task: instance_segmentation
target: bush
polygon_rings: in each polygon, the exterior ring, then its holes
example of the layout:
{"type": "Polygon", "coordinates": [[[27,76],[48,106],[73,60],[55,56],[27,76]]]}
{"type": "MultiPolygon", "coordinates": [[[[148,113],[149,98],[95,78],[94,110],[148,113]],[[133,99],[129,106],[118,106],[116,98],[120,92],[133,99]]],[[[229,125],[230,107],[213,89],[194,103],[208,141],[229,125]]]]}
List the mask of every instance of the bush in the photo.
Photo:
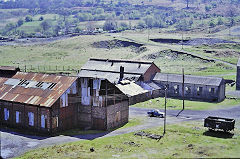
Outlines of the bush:
{"type": "Polygon", "coordinates": [[[103,30],[108,31],[112,30],[116,30],[117,28],[117,23],[113,20],[109,20],[105,21],[103,28],[103,30]]]}
{"type": "Polygon", "coordinates": [[[39,21],[43,21],[44,19],[44,17],[42,15],[39,19],[39,21]]]}
{"type": "Polygon", "coordinates": [[[20,28],[21,24],[22,26],[24,22],[23,19],[19,19],[17,23],[17,24],[20,28]]]}
{"type": "Polygon", "coordinates": [[[27,22],[29,22],[33,21],[33,19],[31,15],[27,15],[25,18],[26,23],[27,22]]]}

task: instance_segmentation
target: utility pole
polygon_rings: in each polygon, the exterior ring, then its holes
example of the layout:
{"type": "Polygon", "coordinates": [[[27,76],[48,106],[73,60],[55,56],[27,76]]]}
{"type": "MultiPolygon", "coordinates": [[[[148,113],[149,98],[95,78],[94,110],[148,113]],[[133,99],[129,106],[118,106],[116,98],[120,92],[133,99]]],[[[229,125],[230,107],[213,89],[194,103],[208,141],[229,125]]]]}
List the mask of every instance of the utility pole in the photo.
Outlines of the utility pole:
{"type": "Polygon", "coordinates": [[[182,71],[183,84],[182,85],[182,90],[183,104],[183,111],[185,107],[184,94],[185,88],[184,84],[185,80],[184,73],[184,67],[182,70],[182,71]]]}
{"type": "Polygon", "coordinates": [[[149,27],[148,30],[148,41],[149,43],[150,32],[149,27]]]}
{"type": "Polygon", "coordinates": [[[163,137],[165,135],[166,131],[166,111],[167,97],[167,86],[165,89],[165,104],[164,117],[164,128],[163,137]]]}
{"type": "Polygon", "coordinates": [[[184,94],[185,88],[184,84],[185,80],[184,73],[184,67],[182,70],[182,81],[183,79],[182,83],[183,81],[182,86],[182,103],[183,107],[181,111],[176,115],[177,118],[184,109],[185,109],[185,105],[184,94]]]}
{"type": "Polygon", "coordinates": [[[182,51],[183,49],[183,31],[182,33],[182,51]]]}

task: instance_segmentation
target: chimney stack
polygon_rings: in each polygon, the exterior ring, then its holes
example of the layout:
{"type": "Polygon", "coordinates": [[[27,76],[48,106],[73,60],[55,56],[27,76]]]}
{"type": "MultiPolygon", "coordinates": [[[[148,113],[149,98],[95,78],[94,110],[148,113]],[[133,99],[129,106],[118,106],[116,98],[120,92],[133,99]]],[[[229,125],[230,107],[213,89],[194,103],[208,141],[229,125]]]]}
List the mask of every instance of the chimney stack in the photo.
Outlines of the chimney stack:
{"type": "Polygon", "coordinates": [[[124,67],[122,66],[120,66],[120,81],[123,79],[124,75],[124,67]]]}

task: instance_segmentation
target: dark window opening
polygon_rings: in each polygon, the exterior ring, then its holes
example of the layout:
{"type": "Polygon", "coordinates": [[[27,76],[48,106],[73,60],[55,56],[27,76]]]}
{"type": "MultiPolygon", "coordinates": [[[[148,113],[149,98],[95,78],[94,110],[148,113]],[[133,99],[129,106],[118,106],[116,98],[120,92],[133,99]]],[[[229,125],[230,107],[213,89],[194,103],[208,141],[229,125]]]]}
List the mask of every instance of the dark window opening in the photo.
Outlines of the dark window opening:
{"type": "Polygon", "coordinates": [[[191,92],[191,88],[192,87],[189,86],[185,87],[186,93],[186,94],[190,94],[191,92]]]}
{"type": "Polygon", "coordinates": [[[209,92],[212,94],[214,94],[215,90],[214,88],[209,88],[209,92]]]}
{"type": "Polygon", "coordinates": [[[199,97],[202,93],[202,87],[198,87],[197,90],[197,94],[199,97]]]}
{"type": "Polygon", "coordinates": [[[179,85],[175,85],[174,88],[174,94],[179,94],[179,85]]]}
{"type": "Polygon", "coordinates": [[[99,94],[100,96],[105,95],[106,95],[106,83],[107,85],[106,80],[101,80],[101,84],[99,94]]]}

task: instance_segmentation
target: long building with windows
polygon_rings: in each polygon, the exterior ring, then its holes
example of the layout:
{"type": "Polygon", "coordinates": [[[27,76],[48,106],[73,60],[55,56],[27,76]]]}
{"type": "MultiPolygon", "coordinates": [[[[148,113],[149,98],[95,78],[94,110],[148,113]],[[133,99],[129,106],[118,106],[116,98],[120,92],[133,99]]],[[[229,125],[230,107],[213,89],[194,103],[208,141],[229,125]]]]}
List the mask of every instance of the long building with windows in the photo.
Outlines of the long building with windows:
{"type": "Polygon", "coordinates": [[[0,78],[0,117],[2,124],[13,127],[21,128],[39,131],[45,133],[50,133],[74,127],[74,124],[76,124],[76,118],[74,114],[76,108],[70,98],[77,96],[77,77],[59,76],[47,74],[33,73],[17,72],[13,77],[9,78],[0,78]]]}

